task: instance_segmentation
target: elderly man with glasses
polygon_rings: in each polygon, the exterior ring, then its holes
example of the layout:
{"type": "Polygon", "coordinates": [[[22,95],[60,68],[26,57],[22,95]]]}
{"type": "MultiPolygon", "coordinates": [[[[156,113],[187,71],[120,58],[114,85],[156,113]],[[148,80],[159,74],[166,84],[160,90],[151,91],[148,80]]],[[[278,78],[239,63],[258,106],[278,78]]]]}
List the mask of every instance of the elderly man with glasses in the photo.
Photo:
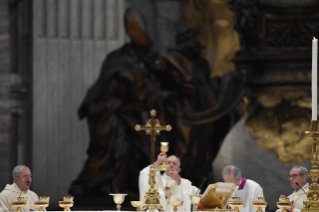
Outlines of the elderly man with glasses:
{"type": "Polygon", "coordinates": [[[16,211],[17,209],[12,206],[12,202],[17,201],[17,197],[21,196],[22,197],[28,197],[27,203],[26,206],[21,210],[26,211],[38,211],[39,209],[40,208],[34,206],[34,202],[39,200],[39,198],[37,194],[30,190],[31,185],[33,176],[32,175],[30,170],[27,166],[21,165],[17,165],[13,170],[12,174],[13,180],[13,184],[9,185],[10,184],[7,184],[3,191],[0,194],[0,212],[5,211],[3,212],[16,211]]]}
{"type": "MultiPolygon", "coordinates": [[[[308,192],[309,183],[308,182],[309,178],[309,174],[308,169],[302,166],[294,166],[290,171],[289,176],[288,174],[288,179],[292,188],[295,189],[293,193],[292,194],[288,196],[289,200],[292,202],[292,206],[286,210],[290,212],[300,212],[303,207],[303,202],[306,198],[307,197],[306,193],[308,192]]],[[[284,195],[280,195],[281,199],[287,197],[284,195]]],[[[279,209],[275,212],[281,212],[282,209],[279,209]]]]}

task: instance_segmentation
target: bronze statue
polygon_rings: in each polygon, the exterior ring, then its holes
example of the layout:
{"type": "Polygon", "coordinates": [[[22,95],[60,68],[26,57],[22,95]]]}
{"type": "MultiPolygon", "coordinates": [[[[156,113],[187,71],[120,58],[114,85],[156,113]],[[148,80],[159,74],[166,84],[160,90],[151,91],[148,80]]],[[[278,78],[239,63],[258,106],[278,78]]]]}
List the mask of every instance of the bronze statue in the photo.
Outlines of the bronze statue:
{"type": "Polygon", "coordinates": [[[222,122],[223,128],[216,133],[214,123],[219,118],[230,112],[239,101],[243,87],[234,85],[229,88],[225,85],[231,81],[230,77],[210,79],[210,69],[207,61],[200,56],[203,48],[197,38],[197,34],[195,30],[188,28],[179,32],[176,37],[176,47],[160,56],[147,32],[145,17],[135,9],[128,9],[125,13],[125,28],[132,42],[109,54],[103,63],[99,78],[89,90],[78,112],[80,119],[87,118],[90,134],[90,145],[88,151],[88,159],[78,178],[71,186],[70,193],[75,196],[102,196],[114,192],[121,193],[129,193],[132,199],[138,200],[138,181],[139,171],[149,164],[149,139],[144,132],[135,132],[134,125],[147,122],[149,110],[156,109],[160,118],[161,124],[171,124],[174,130],[169,134],[164,133],[157,140],[161,141],[165,140],[170,143],[170,153],[180,156],[182,163],[183,175],[192,181],[196,186],[211,170],[211,163],[218,150],[219,141],[227,133],[230,126],[229,121],[229,116],[222,122]],[[216,98],[220,95],[224,98],[216,98]]]}
{"type": "Polygon", "coordinates": [[[152,72],[154,72],[155,63],[158,53],[150,39],[146,27],[146,22],[144,16],[136,10],[128,9],[125,13],[125,25],[127,33],[130,37],[132,42],[126,44],[119,49],[109,54],[103,62],[100,74],[97,80],[94,84],[88,91],[79,109],[78,114],[80,119],[86,118],[88,123],[90,134],[90,144],[87,152],[88,158],[84,167],[77,180],[73,182],[70,191],[71,194],[77,196],[98,196],[120,191],[128,193],[131,191],[137,192],[138,185],[137,184],[139,171],[148,164],[149,158],[149,138],[145,135],[134,130],[134,126],[138,123],[145,123],[148,117],[148,112],[152,109],[160,110],[162,101],[159,93],[159,89],[152,72]]]}

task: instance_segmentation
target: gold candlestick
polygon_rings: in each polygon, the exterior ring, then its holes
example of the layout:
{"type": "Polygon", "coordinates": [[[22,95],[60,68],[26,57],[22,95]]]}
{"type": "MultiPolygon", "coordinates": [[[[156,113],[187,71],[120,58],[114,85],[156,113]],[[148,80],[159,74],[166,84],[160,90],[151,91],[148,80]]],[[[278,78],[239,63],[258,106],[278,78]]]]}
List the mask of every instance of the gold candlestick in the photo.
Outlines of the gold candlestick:
{"type": "Polygon", "coordinates": [[[267,206],[267,202],[265,202],[265,198],[263,197],[256,197],[254,202],[252,202],[253,207],[258,208],[257,211],[258,212],[262,212],[261,208],[265,208],[267,206]]]}
{"type": "MultiPolygon", "coordinates": [[[[166,152],[169,150],[168,142],[161,142],[161,149],[160,147],[161,152],[165,153],[165,154],[162,156],[167,157],[166,152]]],[[[158,165],[158,170],[163,171],[167,171],[169,170],[169,166],[167,165],[165,161],[159,166],[158,165]]]]}
{"type": "Polygon", "coordinates": [[[312,120],[312,131],[306,131],[305,134],[309,135],[312,141],[312,154],[311,161],[313,165],[311,170],[310,171],[310,176],[313,182],[309,187],[309,189],[307,193],[307,197],[304,201],[302,212],[312,211],[319,211],[319,204],[318,200],[319,194],[319,186],[317,183],[318,177],[319,179],[318,160],[316,142],[316,138],[319,137],[319,133],[317,130],[317,120],[312,120]]]}
{"type": "Polygon", "coordinates": [[[145,130],[146,134],[150,135],[151,141],[151,154],[150,163],[151,161],[149,176],[149,190],[146,192],[145,197],[145,203],[142,207],[143,212],[144,211],[148,210],[152,211],[156,209],[160,210],[158,211],[163,211],[163,207],[160,203],[160,196],[158,191],[157,191],[155,178],[156,174],[156,171],[153,164],[154,164],[155,154],[155,145],[156,135],[159,135],[162,130],[169,131],[173,128],[169,125],[163,126],[160,125],[160,121],[159,120],[155,118],[156,114],[156,109],[155,111],[154,109],[150,111],[151,119],[148,120],[145,126],[138,125],[134,126],[136,131],[145,130]]]}

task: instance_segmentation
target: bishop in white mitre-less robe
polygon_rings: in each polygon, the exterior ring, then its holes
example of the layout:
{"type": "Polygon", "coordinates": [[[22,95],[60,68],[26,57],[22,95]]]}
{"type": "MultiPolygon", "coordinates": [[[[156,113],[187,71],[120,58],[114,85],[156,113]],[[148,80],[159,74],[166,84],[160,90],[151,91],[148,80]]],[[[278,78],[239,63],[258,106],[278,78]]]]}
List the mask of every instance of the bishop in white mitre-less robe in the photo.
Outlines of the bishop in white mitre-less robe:
{"type": "MultiPolygon", "coordinates": [[[[186,211],[191,211],[191,207],[190,194],[195,194],[199,189],[193,186],[189,180],[181,178],[181,180],[179,184],[164,173],[162,176],[159,171],[157,171],[155,180],[156,180],[157,189],[161,198],[160,203],[162,206],[164,211],[173,211],[173,207],[168,204],[168,200],[169,201],[183,200],[183,205],[177,208],[179,212],[186,211]]],[[[150,165],[140,172],[139,181],[140,201],[145,201],[145,195],[149,188],[149,173],[150,165]]]]}
{"type": "MultiPolygon", "coordinates": [[[[241,178],[240,184],[239,184],[238,188],[232,195],[232,197],[240,197],[240,201],[242,201],[244,202],[244,206],[241,208],[239,208],[240,212],[256,212],[258,208],[254,208],[252,205],[252,203],[255,199],[255,197],[263,197],[263,191],[260,185],[257,183],[251,180],[245,178],[241,178]]],[[[231,208],[230,207],[227,203],[227,208],[231,208]]],[[[262,210],[265,211],[265,209],[262,210]]]]}
{"type": "MultiPolygon", "coordinates": [[[[290,202],[294,201],[293,202],[292,208],[291,212],[300,212],[303,207],[303,202],[307,197],[306,193],[308,192],[309,183],[307,183],[300,189],[298,191],[294,190],[294,192],[290,195],[288,197],[290,202]]],[[[277,209],[276,212],[280,212],[283,210],[281,209],[277,209]]]]}
{"type": "MultiPolygon", "coordinates": [[[[17,197],[19,197],[21,190],[16,184],[17,183],[10,184],[12,185],[7,184],[5,188],[0,194],[0,212],[8,212],[15,211],[18,209],[17,208],[12,206],[12,202],[13,202],[17,201],[17,197]]],[[[35,207],[34,204],[35,201],[39,201],[39,198],[36,193],[28,189],[29,190],[23,191],[22,190],[21,197],[28,197],[27,203],[25,207],[20,209],[23,211],[32,211],[30,210],[38,211],[40,207],[35,207]]]]}

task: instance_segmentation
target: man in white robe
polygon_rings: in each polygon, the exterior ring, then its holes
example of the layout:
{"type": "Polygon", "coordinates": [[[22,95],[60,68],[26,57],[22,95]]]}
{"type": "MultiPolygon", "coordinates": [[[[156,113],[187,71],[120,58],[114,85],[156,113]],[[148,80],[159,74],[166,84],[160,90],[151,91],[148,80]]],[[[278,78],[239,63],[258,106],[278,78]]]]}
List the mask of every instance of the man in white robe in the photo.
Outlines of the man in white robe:
{"type": "MultiPolygon", "coordinates": [[[[232,197],[240,197],[241,201],[245,202],[244,203],[244,207],[240,208],[240,212],[256,212],[258,208],[254,208],[251,203],[255,201],[255,197],[263,197],[263,191],[260,185],[257,183],[249,179],[244,178],[241,176],[241,172],[239,168],[235,166],[231,165],[227,166],[223,169],[222,174],[223,178],[226,183],[234,183],[236,186],[236,190],[232,195],[232,197]]],[[[227,203],[227,208],[231,208],[227,203]]],[[[265,209],[262,210],[265,211],[265,209]]]]}
{"type": "MultiPolygon", "coordinates": [[[[162,176],[159,171],[157,171],[156,178],[157,189],[161,197],[160,203],[163,207],[163,211],[173,211],[173,207],[169,206],[168,201],[172,201],[181,200],[183,201],[183,206],[178,207],[178,211],[191,211],[191,203],[189,195],[194,194],[199,190],[194,186],[193,187],[189,180],[181,178],[179,172],[181,171],[179,159],[175,156],[171,156],[167,158],[163,156],[166,153],[160,153],[158,156],[157,161],[153,164],[156,169],[161,163],[165,161],[168,166],[169,164],[169,171],[166,171],[162,176]]],[[[149,188],[149,183],[148,185],[149,177],[149,166],[140,171],[139,181],[140,201],[145,201],[145,195],[149,188]]]]}
{"type": "Polygon", "coordinates": [[[16,211],[17,209],[18,208],[12,206],[12,202],[13,202],[17,201],[17,197],[28,197],[27,203],[25,207],[21,208],[23,212],[24,211],[38,211],[39,209],[40,208],[34,206],[34,201],[39,201],[39,196],[38,198],[37,194],[30,190],[30,188],[32,181],[32,176],[31,172],[29,168],[23,165],[19,165],[14,168],[12,173],[13,181],[14,181],[12,185],[7,184],[3,191],[0,194],[0,212],[5,212],[16,211]]]}
{"type": "MultiPolygon", "coordinates": [[[[288,177],[290,184],[290,186],[294,189],[295,189],[293,193],[290,195],[288,197],[292,205],[290,208],[287,208],[287,211],[292,212],[300,212],[303,207],[303,202],[306,198],[307,197],[306,193],[308,192],[309,183],[308,182],[309,178],[309,174],[308,169],[302,166],[294,166],[290,171],[288,177]],[[299,184],[297,186],[296,182],[297,183],[299,184]]],[[[285,198],[286,196],[281,194],[280,198],[285,198]]],[[[281,209],[277,209],[276,212],[280,212],[283,210],[281,209]]]]}

